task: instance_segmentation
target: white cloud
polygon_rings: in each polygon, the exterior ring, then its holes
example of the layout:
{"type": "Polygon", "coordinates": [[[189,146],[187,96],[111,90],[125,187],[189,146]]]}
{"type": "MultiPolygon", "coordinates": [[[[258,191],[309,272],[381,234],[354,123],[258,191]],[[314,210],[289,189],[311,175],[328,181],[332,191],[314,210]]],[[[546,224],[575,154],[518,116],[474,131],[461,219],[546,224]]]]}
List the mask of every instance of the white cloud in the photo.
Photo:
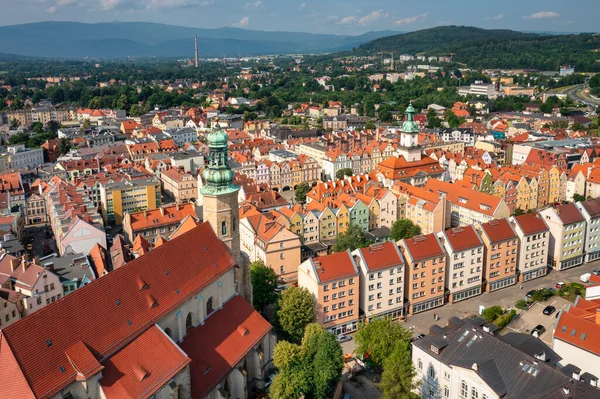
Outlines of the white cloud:
{"type": "Polygon", "coordinates": [[[307,7],[307,3],[303,2],[305,3],[301,3],[300,5],[300,9],[305,9],[307,7]]]}
{"type": "Polygon", "coordinates": [[[249,23],[250,18],[248,16],[244,16],[239,22],[233,24],[233,26],[240,27],[240,28],[247,27],[249,23]]]}
{"type": "Polygon", "coordinates": [[[560,14],[556,12],[552,11],[542,11],[535,13],[528,16],[525,16],[522,18],[527,19],[545,19],[556,18],[560,16],[560,14]]]}
{"type": "Polygon", "coordinates": [[[201,0],[203,1],[195,0],[150,0],[146,7],[148,9],[176,8],[183,7],[200,6],[204,7],[209,6],[215,3],[215,0],[201,0]]]}
{"type": "Polygon", "coordinates": [[[341,25],[343,25],[350,24],[354,22],[359,18],[356,16],[349,16],[342,18],[337,21],[336,24],[341,25]]]}
{"type": "Polygon", "coordinates": [[[100,3],[100,8],[103,10],[111,10],[119,6],[121,2],[121,0],[101,0],[100,3]]]}
{"type": "Polygon", "coordinates": [[[428,12],[426,12],[421,14],[413,16],[397,19],[395,22],[396,25],[403,25],[412,24],[416,22],[424,19],[428,16],[428,12]]]}
{"type": "Polygon", "coordinates": [[[262,6],[263,5],[263,1],[257,1],[253,2],[249,2],[245,4],[245,8],[247,9],[254,8],[258,8],[262,6]]]}
{"type": "Polygon", "coordinates": [[[50,14],[54,14],[57,10],[57,7],[55,6],[51,6],[46,9],[46,12],[50,14]]]}
{"type": "Polygon", "coordinates": [[[359,24],[364,25],[370,24],[371,23],[381,18],[385,18],[389,17],[389,13],[384,13],[383,10],[377,10],[373,11],[369,14],[359,19],[359,24]]]}
{"type": "Polygon", "coordinates": [[[499,14],[497,15],[496,15],[484,18],[486,20],[500,20],[504,18],[504,14],[499,14]]]}

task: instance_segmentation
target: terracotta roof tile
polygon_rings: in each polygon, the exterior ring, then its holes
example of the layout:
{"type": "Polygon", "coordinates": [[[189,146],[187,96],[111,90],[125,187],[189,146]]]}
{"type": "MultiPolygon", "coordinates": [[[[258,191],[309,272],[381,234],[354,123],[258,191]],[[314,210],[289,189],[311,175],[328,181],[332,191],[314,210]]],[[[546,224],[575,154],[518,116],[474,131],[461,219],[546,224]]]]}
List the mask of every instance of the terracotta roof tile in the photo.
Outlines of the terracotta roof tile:
{"type": "Polygon", "coordinates": [[[271,325],[256,312],[239,294],[224,304],[223,308],[207,319],[205,323],[188,331],[186,336],[180,346],[192,361],[191,366],[191,375],[192,397],[197,398],[205,397],[233,368],[242,360],[244,354],[257,344],[271,330],[271,325]]]}
{"type": "MultiPolygon", "coordinates": [[[[38,397],[52,396],[74,380],[76,376],[61,372],[59,366],[67,367],[70,363],[64,352],[81,339],[99,359],[111,354],[125,343],[140,335],[146,329],[234,266],[234,261],[224,243],[217,238],[209,223],[205,222],[195,229],[116,270],[5,328],[1,331],[2,337],[1,364],[5,359],[5,342],[15,356],[18,367],[12,369],[10,379],[17,379],[19,368],[29,383],[32,392],[38,397]],[[147,292],[156,298],[157,306],[149,308],[144,293],[139,290],[140,278],[148,284],[147,292]],[[69,318],[69,328],[65,328],[65,317],[69,318]],[[37,327],[44,324],[43,330],[37,327]]],[[[13,381],[12,385],[0,384],[0,397],[15,397],[11,387],[18,383],[13,381]]]]}
{"type": "Polygon", "coordinates": [[[597,355],[600,355],[600,320],[600,314],[598,314],[600,307],[600,300],[598,299],[591,301],[578,297],[576,305],[571,307],[565,311],[561,312],[554,333],[554,338],[563,341],[597,355]]]}
{"type": "Polygon", "coordinates": [[[404,262],[396,244],[393,242],[388,242],[381,244],[374,244],[366,248],[363,248],[359,250],[364,260],[364,263],[368,271],[376,271],[393,267],[403,266],[404,262]]]}
{"type": "Polygon", "coordinates": [[[444,236],[448,241],[452,249],[456,252],[464,251],[465,250],[475,248],[483,245],[483,244],[478,234],[472,225],[471,225],[449,229],[444,232],[444,236]]]}
{"type": "Polygon", "coordinates": [[[444,256],[445,252],[439,241],[434,233],[431,234],[419,236],[407,239],[401,241],[414,262],[421,261],[436,257],[444,256]]]}
{"type": "Polygon", "coordinates": [[[563,204],[556,207],[554,209],[558,216],[565,225],[581,222],[585,220],[585,219],[574,203],[566,203],[568,204],[563,204]]]}
{"type": "Polygon", "coordinates": [[[358,275],[358,271],[355,266],[354,261],[349,251],[343,251],[341,252],[319,257],[312,258],[312,263],[316,271],[320,283],[341,279],[358,275]]]}
{"type": "Polygon", "coordinates": [[[146,398],[168,382],[175,375],[190,363],[190,359],[167,336],[158,326],[154,325],[147,330],[122,349],[103,362],[104,367],[103,376],[99,382],[107,399],[132,398],[130,399],[146,398]]]}
{"type": "Polygon", "coordinates": [[[549,231],[549,228],[541,216],[538,212],[533,212],[513,217],[516,223],[517,223],[525,235],[529,235],[536,234],[549,231]]]}
{"type": "Polygon", "coordinates": [[[508,240],[515,239],[517,236],[510,223],[507,219],[503,218],[503,219],[494,220],[487,223],[482,224],[481,227],[483,231],[487,236],[491,243],[497,243],[502,242],[508,240]]]}

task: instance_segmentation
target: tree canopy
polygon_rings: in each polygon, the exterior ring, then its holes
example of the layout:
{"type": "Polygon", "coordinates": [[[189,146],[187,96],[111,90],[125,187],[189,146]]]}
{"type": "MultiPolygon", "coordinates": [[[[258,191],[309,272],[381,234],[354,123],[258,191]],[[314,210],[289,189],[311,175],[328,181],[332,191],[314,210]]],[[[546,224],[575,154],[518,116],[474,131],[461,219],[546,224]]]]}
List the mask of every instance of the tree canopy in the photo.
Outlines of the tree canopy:
{"type": "Polygon", "coordinates": [[[275,399],[297,399],[303,395],[307,398],[323,399],[330,398],[337,382],[340,381],[343,364],[341,347],[333,335],[325,331],[320,325],[312,323],[307,325],[300,346],[286,341],[281,341],[275,346],[273,361],[279,372],[274,379],[270,391],[270,396],[275,399]]]}
{"type": "Polygon", "coordinates": [[[310,186],[307,182],[303,182],[299,184],[298,184],[295,190],[295,201],[298,203],[304,203],[306,200],[306,196],[308,192],[309,192],[311,187],[310,186]]]}
{"type": "Polygon", "coordinates": [[[355,352],[358,356],[367,358],[374,364],[379,367],[383,366],[385,359],[389,357],[394,349],[396,344],[400,342],[406,342],[410,343],[411,333],[400,324],[388,317],[374,319],[368,323],[360,323],[354,337],[356,344],[355,352]]]}
{"type": "Polygon", "coordinates": [[[393,223],[390,234],[390,238],[395,241],[407,238],[411,238],[421,234],[421,227],[414,224],[411,220],[407,219],[399,219],[393,223]]]}
{"type": "Polygon", "coordinates": [[[383,361],[383,372],[379,386],[382,391],[382,399],[416,399],[421,397],[413,392],[418,386],[414,378],[416,374],[411,358],[410,342],[400,341],[394,347],[393,352],[383,361]]]}
{"type": "Polygon", "coordinates": [[[285,334],[287,334],[292,340],[299,341],[303,336],[305,327],[315,320],[315,312],[313,299],[310,293],[306,288],[298,287],[292,287],[283,290],[277,303],[276,314],[279,325],[285,334]]]}
{"type": "Polygon", "coordinates": [[[367,247],[371,243],[365,237],[364,233],[361,227],[355,224],[351,223],[348,228],[347,232],[338,235],[336,242],[332,249],[333,254],[334,253],[348,250],[352,251],[358,248],[362,248],[367,247]]]}
{"type": "Polygon", "coordinates": [[[352,176],[353,172],[351,168],[345,168],[338,170],[336,173],[336,179],[340,180],[344,178],[346,176],[352,176]]]}
{"type": "Polygon", "coordinates": [[[251,279],[253,296],[253,307],[260,312],[263,312],[268,305],[275,303],[277,297],[275,290],[278,285],[278,279],[274,270],[267,266],[261,261],[257,261],[250,264],[251,279]]]}

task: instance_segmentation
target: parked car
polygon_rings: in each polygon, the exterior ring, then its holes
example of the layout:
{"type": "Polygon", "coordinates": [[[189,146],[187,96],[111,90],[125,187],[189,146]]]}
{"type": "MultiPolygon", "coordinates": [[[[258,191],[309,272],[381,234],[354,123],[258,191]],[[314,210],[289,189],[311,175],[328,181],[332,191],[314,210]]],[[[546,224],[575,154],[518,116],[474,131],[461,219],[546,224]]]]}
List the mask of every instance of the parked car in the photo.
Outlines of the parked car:
{"type": "Polygon", "coordinates": [[[350,393],[345,393],[343,397],[343,399],[351,399],[352,397],[350,393]]]}
{"type": "Polygon", "coordinates": [[[421,333],[417,335],[416,340],[419,340],[425,337],[426,335],[422,333],[421,333]]]}
{"type": "Polygon", "coordinates": [[[555,286],[557,289],[561,289],[565,284],[564,282],[557,282],[555,286]]]}
{"type": "Polygon", "coordinates": [[[591,275],[591,273],[586,273],[580,276],[580,281],[584,283],[588,283],[590,279],[591,275]]]}
{"type": "Polygon", "coordinates": [[[26,247],[27,251],[31,251],[33,246],[32,245],[30,242],[26,247]]]}
{"type": "Polygon", "coordinates": [[[531,332],[531,335],[535,337],[540,337],[546,330],[546,328],[545,327],[541,325],[537,325],[531,332]]]}
{"type": "Polygon", "coordinates": [[[592,272],[592,274],[596,276],[600,276],[600,268],[596,268],[598,269],[594,269],[592,272]]]}
{"type": "Polygon", "coordinates": [[[557,309],[553,306],[549,305],[544,308],[543,313],[545,315],[549,315],[553,314],[556,310],[557,309]]]}
{"type": "Polygon", "coordinates": [[[337,336],[336,335],[336,340],[341,343],[349,341],[353,338],[352,337],[348,335],[341,334],[337,336]]]}
{"type": "Polygon", "coordinates": [[[525,299],[528,300],[526,299],[531,299],[531,297],[535,294],[536,290],[531,290],[527,292],[526,295],[525,299]]]}

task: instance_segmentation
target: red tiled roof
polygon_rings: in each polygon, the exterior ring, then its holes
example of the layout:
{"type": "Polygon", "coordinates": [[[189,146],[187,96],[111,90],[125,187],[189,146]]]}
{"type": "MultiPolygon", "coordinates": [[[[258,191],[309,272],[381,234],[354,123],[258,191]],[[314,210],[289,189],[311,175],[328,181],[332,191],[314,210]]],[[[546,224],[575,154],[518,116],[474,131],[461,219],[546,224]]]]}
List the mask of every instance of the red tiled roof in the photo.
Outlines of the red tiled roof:
{"type": "Polygon", "coordinates": [[[97,243],[91,250],[88,255],[90,258],[92,266],[96,274],[97,278],[102,276],[108,272],[107,262],[106,257],[106,251],[101,245],[97,243]]]}
{"type": "Polygon", "coordinates": [[[494,220],[487,223],[481,225],[483,231],[487,236],[491,243],[497,243],[516,238],[517,236],[510,223],[507,219],[503,218],[503,219],[494,220]]]}
{"type": "Polygon", "coordinates": [[[592,301],[578,297],[577,301],[575,306],[571,306],[568,310],[561,312],[554,333],[554,338],[567,342],[573,345],[600,356],[600,325],[597,321],[600,317],[597,313],[600,308],[600,298],[592,301]]]}
{"type": "Polygon", "coordinates": [[[130,213],[130,222],[133,233],[134,232],[166,225],[176,224],[183,220],[186,216],[196,216],[196,212],[193,204],[188,203],[179,205],[175,204],[169,206],[165,206],[160,209],[149,210],[130,213]]]}
{"type": "Polygon", "coordinates": [[[600,198],[594,198],[596,199],[592,199],[581,202],[581,206],[585,209],[590,216],[591,218],[595,218],[599,216],[600,216],[600,198]]]}
{"type": "Polygon", "coordinates": [[[549,228],[541,216],[538,212],[533,212],[513,217],[514,219],[526,236],[527,235],[535,234],[549,231],[549,228]]]}
{"type": "Polygon", "coordinates": [[[244,354],[257,344],[271,330],[271,325],[256,312],[239,294],[224,304],[223,308],[208,318],[204,324],[189,330],[180,347],[192,360],[190,368],[192,392],[192,397],[197,398],[205,397],[216,385],[220,381],[240,362],[244,354]]]}
{"type": "Polygon", "coordinates": [[[102,367],[98,361],[90,351],[88,347],[81,341],[79,341],[69,347],[65,352],[66,355],[70,361],[77,374],[77,380],[86,380],[98,372],[104,368],[102,367]]]}
{"type": "Polygon", "coordinates": [[[564,224],[571,224],[581,222],[585,220],[585,219],[574,203],[566,203],[568,204],[563,204],[556,207],[554,209],[558,216],[564,224]]]}
{"type": "Polygon", "coordinates": [[[467,226],[453,228],[445,231],[444,234],[453,250],[456,252],[477,247],[483,245],[477,233],[471,224],[467,226]]]}
{"type": "Polygon", "coordinates": [[[414,237],[413,238],[402,240],[405,246],[407,251],[411,256],[414,262],[420,261],[436,257],[444,256],[445,252],[434,233],[432,233],[427,235],[414,237]]]}
{"type": "MultiPolygon", "coordinates": [[[[224,243],[217,238],[209,223],[205,222],[195,229],[139,258],[26,317],[0,331],[0,365],[11,362],[10,355],[5,355],[6,349],[15,355],[17,367],[0,368],[0,381],[12,380],[10,384],[0,384],[0,397],[5,398],[15,397],[14,387],[19,383],[21,388],[29,386],[36,397],[48,397],[57,393],[75,379],[75,374],[65,352],[72,345],[80,340],[86,344],[97,358],[105,358],[127,342],[135,338],[153,324],[234,266],[234,261],[224,243]],[[152,295],[156,300],[157,305],[153,307],[148,306],[147,295],[152,295]],[[27,382],[16,382],[21,372],[27,382]],[[148,289],[140,290],[140,282],[146,283],[148,289]],[[65,321],[68,317],[70,327],[65,329],[65,321]],[[66,368],[70,372],[61,372],[60,366],[66,368]]],[[[16,397],[27,397],[26,393],[16,397]]]]}
{"type": "Polygon", "coordinates": [[[341,252],[319,257],[312,258],[312,262],[316,271],[320,283],[341,279],[357,275],[358,271],[355,267],[353,259],[349,251],[343,251],[341,252]]]}
{"type": "Polygon", "coordinates": [[[122,349],[103,362],[104,367],[103,376],[99,382],[107,399],[136,398],[146,398],[164,385],[191,361],[167,336],[158,326],[154,325],[147,330],[122,349]]]}
{"type": "Polygon", "coordinates": [[[439,194],[444,193],[449,201],[454,204],[489,216],[493,216],[503,200],[490,194],[466,188],[461,186],[435,179],[428,179],[425,185],[425,189],[433,191],[439,194]]]}
{"type": "Polygon", "coordinates": [[[372,271],[376,271],[393,267],[403,266],[404,262],[402,256],[401,256],[397,246],[394,242],[388,242],[381,244],[375,244],[368,247],[360,249],[363,260],[364,259],[367,270],[372,271]]]}

